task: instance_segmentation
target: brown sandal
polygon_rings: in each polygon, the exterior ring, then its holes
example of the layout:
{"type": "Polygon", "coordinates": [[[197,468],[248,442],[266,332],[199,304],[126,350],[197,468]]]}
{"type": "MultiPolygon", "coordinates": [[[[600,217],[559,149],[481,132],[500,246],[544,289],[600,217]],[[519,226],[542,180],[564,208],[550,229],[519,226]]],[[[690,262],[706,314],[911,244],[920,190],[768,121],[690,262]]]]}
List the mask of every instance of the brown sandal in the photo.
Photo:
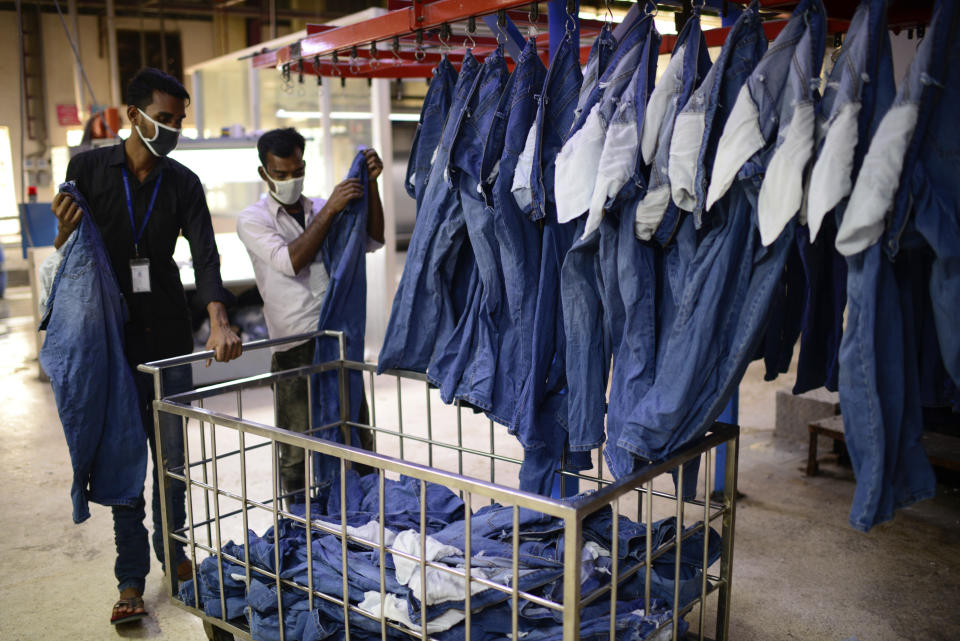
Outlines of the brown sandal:
{"type": "Polygon", "coordinates": [[[144,603],[141,596],[135,596],[127,598],[121,598],[114,604],[111,616],[110,623],[114,625],[136,621],[146,617],[147,613],[144,608],[144,603]]]}

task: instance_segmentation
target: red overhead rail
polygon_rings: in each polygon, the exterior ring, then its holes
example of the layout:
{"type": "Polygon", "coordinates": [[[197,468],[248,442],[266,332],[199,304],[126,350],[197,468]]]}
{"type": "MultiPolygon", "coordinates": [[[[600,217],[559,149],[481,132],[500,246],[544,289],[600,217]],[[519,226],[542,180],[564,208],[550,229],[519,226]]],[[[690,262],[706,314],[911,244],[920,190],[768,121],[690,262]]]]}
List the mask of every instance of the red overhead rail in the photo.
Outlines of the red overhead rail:
{"type": "MultiPolygon", "coordinates": [[[[444,48],[449,59],[456,67],[461,63],[465,52],[462,32],[441,42],[437,28],[503,10],[519,25],[533,25],[546,37],[543,16],[531,21],[529,14],[511,9],[530,6],[530,0],[415,0],[411,3],[381,15],[349,26],[308,25],[307,37],[294,44],[254,56],[251,64],[256,68],[279,67],[293,79],[301,74],[365,78],[429,78],[444,48]]],[[[890,10],[891,27],[923,25],[929,18],[933,0],[919,0],[915,3],[892,0],[890,10]]],[[[860,0],[829,0],[825,2],[828,13],[827,30],[829,34],[843,33],[848,29],[849,19],[860,0]]],[[[593,39],[603,22],[580,19],[581,35],[585,42],[580,51],[581,63],[586,62],[593,39]]],[[[498,44],[495,37],[473,35],[472,54],[480,60],[491,53],[498,44]]],[[[704,31],[707,46],[722,46],[731,28],[718,28],[704,31]]],[[[768,39],[773,40],[787,23],[786,19],[764,21],[763,27],[768,39]]],[[[798,0],[760,0],[761,8],[791,10],[798,0]]],[[[678,36],[664,35],[660,49],[660,54],[671,53],[678,36]]],[[[541,56],[547,64],[545,45],[541,56]]],[[[747,0],[733,0],[747,5],[747,0]]]]}

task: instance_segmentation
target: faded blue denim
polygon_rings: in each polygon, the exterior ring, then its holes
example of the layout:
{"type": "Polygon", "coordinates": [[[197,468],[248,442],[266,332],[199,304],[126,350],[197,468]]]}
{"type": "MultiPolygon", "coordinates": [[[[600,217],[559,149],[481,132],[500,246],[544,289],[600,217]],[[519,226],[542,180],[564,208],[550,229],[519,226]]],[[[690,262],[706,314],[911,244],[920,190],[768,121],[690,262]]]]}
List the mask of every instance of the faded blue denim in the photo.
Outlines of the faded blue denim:
{"type": "Polygon", "coordinates": [[[394,368],[426,372],[440,336],[448,336],[453,330],[465,307],[471,266],[475,263],[472,256],[464,256],[463,264],[439,262],[435,257],[452,253],[457,256],[466,236],[464,229],[451,236],[443,225],[444,221],[459,210],[458,175],[449,171],[451,151],[460,131],[467,101],[472,97],[480,66],[468,51],[464,58],[454,91],[454,95],[424,193],[400,282],[392,304],[392,309],[378,363],[378,373],[394,368]]]}
{"type": "Polygon", "coordinates": [[[136,385],[124,352],[124,328],[127,321],[127,310],[108,256],[85,199],[70,182],[58,188],[70,196],[84,212],[80,224],[61,249],[63,258],[53,282],[40,328],[47,331],[39,356],[40,364],[50,379],[73,466],[73,484],[71,490],[74,523],[80,523],[90,517],[88,501],[109,505],[133,506],[142,501],[147,452],[136,385]]]}
{"type": "Polygon", "coordinates": [[[433,77],[423,102],[423,106],[411,149],[404,185],[407,192],[417,203],[417,211],[419,211],[428,177],[431,171],[432,163],[453,98],[458,72],[445,56],[434,70],[433,77]]]}
{"type": "Polygon", "coordinates": [[[787,254],[794,241],[793,220],[770,247],[761,247],[756,229],[756,204],[764,169],[775,148],[778,123],[789,123],[793,103],[800,97],[808,98],[810,80],[820,70],[825,34],[825,15],[819,2],[804,1],[747,80],[760,114],[760,128],[767,143],[742,169],[731,191],[713,207],[695,256],[686,271],[685,282],[675,320],[662,340],[666,341],[658,357],[655,382],[617,443],[640,458],[659,461],[707,431],[730,400],[763,335],[773,291],[779,280],[787,254]]]}
{"type": "MultiPolygon", "coordinates": [[[[615,226],[607,219],[601,222],[601,226],[584,237],[585,217],[581,216],[577,221],[575,241],[565,256],[561,270],[560,286],[566,344],[566,374],[569,387],[568,416],[570,447],[572,451],[586,452],[598,447],[604,442],[604,417],[606,410],[606,391],[613,346],[613,334],[623,325],[623,314],[613,307],[604,307],[604,276],[599,255],[601,242],[614,246],[615,235],[602,232],[615,226]]],[[[604,117],[611,118],[617,101],[634,74],[644,42],[651,32],[651,20],[640,20],[625,34],[597,85],[583,104],[583,112],[574,124],[571,134],[583,126],[587,114],[597,103],[604,117]]]]}
{"type": "Polygon", "coordinates": [[[921,360],[937,359],[920,333],[925,321],[921,314],[931,300],[944,364],[951,370],[950,351],[956,340],[953,329],[944,336],[944,322],[956,323],[956,271],[957,207],[956,164],[949,151],[957,148],[955,114],[958,103],[956,90],[958,15],[955,3],[937,3],[933,21],[900,88],[893,105],[911,101],[920,105],[917,126],[908,148],[887,231],[882,241],[848,258],[848,318],[840,353],[840,395],[848,447],[858,482],[849,521],[854,528],[864,530],[892,518],[895,509],[935,495],[936,481],[920,440],[923,428],[920,381],[921,360]],[[930,268],[929,291],[916,285],[922,283],[931,248],[936,256],[930,268]]]}
{"type": "MultiPolygon", "coordinates": [[[[886,19],[886,3],[882,0],[867,0],[861,3],[853,17],[840,54],[831,72],[821,102],[818,118],[825,125],[841,108],[850,103],[859,103],[858,131],[851,178],[855,180],[873,134],[893,100],[896,91],[893,73],[891,48],[886,19]]],[[[805,308],[796,382],[793,393],[799,393],[821,386],[836,391],[839,384],[839,354],[843,331],[843,317],[847,299],[847,261],[834,250],[838,224],[846,207],[845,198],[824,219],[815,243],[809,244],[809,233],[802,227],[797,233],[808,286],[808,303],[805,308]]]]}

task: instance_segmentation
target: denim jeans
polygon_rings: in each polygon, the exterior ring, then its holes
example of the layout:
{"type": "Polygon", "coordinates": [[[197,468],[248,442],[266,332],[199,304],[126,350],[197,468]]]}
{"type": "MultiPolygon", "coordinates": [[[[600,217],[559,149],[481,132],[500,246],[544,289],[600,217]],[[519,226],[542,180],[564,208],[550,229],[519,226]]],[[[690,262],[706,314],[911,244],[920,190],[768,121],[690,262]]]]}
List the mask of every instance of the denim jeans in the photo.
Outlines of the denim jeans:
{"type": "MultiPolygon", "coordinates": [[[[115,573],[120,591],[133,586],[142,593],[150,564],[147,531],[143,524],[145,513],[145,501],[142,492],[134,506],[112,506],[116,552],[115,573]]],[[[152,540],[156,558],[164,564],[164,539],[158,471],[161,467],[158,463],[153,413],[154,387],[152,376],[138,372],[135,376],[141,425],[150,448],[153,462],[152,516],[153,528],[152,540]]],[[[184,465],[184,449],[181,417],[160,411],[159,417],[164,461],[162,469],[175,470],[184,465]]],[[[185,486],[182,481],[165,480],[168,505],[172,510],[168,515],[168,527],[172,530],[183,528],[185,521],[185,486]]],[[[192,374],[189,364],[163,370],[163,395],[172,395],[193,389],[192,374]]],[[[173,568],[186,558],[182,544],[174,543],[173,547],[175,555],[173,568]]]]}
{"type": "Polygon", "coordinates": [[[558,223],[553,192],[555,160],[573,121],[576,102],[582,79],[577,49],[571,37],[565,37],[556,52],[545,79],[531,132],[535,144],[529,183],[530,195],[525,208],[520,203],[519,185],[524,183],[522,176],[515,175],[512,191],[522,210],[534,220],[542,220],[534,315],[530,337],[531,349],[531,367],[523,380],[513,422],[517,436],[526,451],[520,472],[520,488],[547,495],[552,488],[554,474],[559,467],[567,442],[567,394],[565,371],[565,343],[559,285],[560,267],[573,239],[573,225],[558,223]]]}
{"type": "Polygon", "coordinates": [[[536,290],[539,269],[541,240],[538,226],[527,218],[517,205],[511,191],[522,146],[536,114],[536,94],[542,90],[546,70],[536,54],[536,42],[531,40],[523,52],[502,96],[484,148],[481,186],[485,206],[482,217],[468,216],[468,230],[478,258],[486,303],[480,305],[481,320],[486,320],[496,338],[493,342],[497,353],[492,404],[489,416],[516,431],[513,423],[523,380],[531,368],[532,330],[537,299],[529,294],[536,290]],[[483,269],[479,256],[497,256],[498,262],[493,270],[483,269]]]}
{"type": "MultiPolygon", "coordinates": [[[[848,256],[848,320],[840,351],[840,394],[852,464],[857,474],[857,487],[850,516],[851,526],[864,530],[893,517],[894,509],[934,495],[937,483],[920,441],[923,428],[920,381],[921,359],[929,360],[929,343],[919,333],[924,325],[923,310],[931,308],[939,331],[944,314],[956,307],[953,288],[945,281],[938,282],[935,265],[944,258],[942,267],[950,266],[950,241],[956,238],[956,215],[937,205],[958,201],[949,150],[957,146],[949,132],[955,125],[950,111],[956,109],[956,90],[944,82],[956,74],[958,14],[953,3],[937,3],[929,33],[923,41],[889,112],[878,126],[874,137],[885,141],[884,149],[868,149],[838,234],[838,248],[848,256]],[[874,171],[876,158],[895,151],[898,144],[906,148],[899,185],[872,189],[863,178],[874,171]],[[919,113],[909,140],[893,140],[880,134],[890,125],[888,118],[914,106],[919,113]],[[888,197],[893,206],[893,217],[876,221],[875,206],[885,204],[888,197]],[[931,251],[936,257],[929,274],[929,290],[916,286],[923,282],[931,251]]],[[[938,331],[946,365],[951,337],[946,342],[938,331]]]]}
{"type": "MultiPolygon", "coordinates": [[[[441,293],[441,298],[468,295],[467,304],[459,310],[456,325],[446,325],[450,331],[440,331],[437,336],[437,347],[427,369],[428,381],[440,388],[440,396],[447,404],[458,398],[486,411],[492,410],[493,385],[496,368],[496,332],[489,315],[480,313],[480,309],[488,302],[497,300],[497,277],[499,258],[497,248],[487,242],[474,242],[469,233],[468,219],[477,222],[484,216],[484,203],[479,189],[484,146],[495,116],[499,100],[509,76],[503,54],[495,53],[485,59],[472,91],[464,106],[464,114],[459,135],[451,150],[449,173],[455,175],[459,197],[441,226],[440,237],[458,240],[449,244],[438,245],[431,259],[431,265],[440,270],[455,266],[461,276],[469,272],[468,283],[462,290],[455,282],[449,293],[441,293]]],[[[475,234],[477,241],[483,234],[475,234]]]]}
{"type": "Polygon", "coordinates": [[[378,373],[395,368],[426,372],[440,337],[449,336],[463,312],[469,278],[468,267],[474,259],[462,252],[463,263],[437,261],[434,256],[445,252],[458,255],[466,234],[461,225],[458,234],[450,235],[443,226],[444,221],[459,209],[459,192],[456,172],[451,172],[449,167],[451,150],[459,134],[467,102],[473,94],[479,71],[477,60],[468,52],[459,73],[452,101],[426,185],[400,283],[393,301],[390,317],[378,361],[378,373]]]}
{"type": "MultiPolygon", "coordinates": [[[[353,361],[363,361],[366,320],[366,287],[367,199],[369,176],[363,151],[355,155],[347,177],[359,180],[364,195],[352,201],[334,220],[320,249],[320,254],[330,280],[319,315],[317,329],[343,332],[346,358],[353,361]]],[[[324,426],[339,422],[342,414],[350,422],[359,423],[365,402],[362,371],[356,370],[345,370],[348,408],[342,408],[340,394],[340,372],[335,369],[312,374],[312,423],[316,426],[324,426]]],[[[334,457],[316,454],[313,479],[319,484],[326,484],[339,470],[339,461],[334,457]]],[[[328,337],[321,337],[316,340],[314,363],[323,363],[337,360],[340,356],[338,340],[328,337]]],[[[345,436],[338,426],[317,432],[318,437],[344,443],[345,436]]],[[[351,427],[348,439],[349,444],[364,445],[364,439],[357,428],[351,427]]]]}
{"type": "Polygon", "coordinates": [[[445,121],[452,101],[458,73],[445,56],[433,71],[433,77],[424,100],[419,121],[411,148],[404,185],[408,194],[416,200],[418,210],[422,203],[424,190],[431,170],[432,161],[441,137],[445,121]]]}

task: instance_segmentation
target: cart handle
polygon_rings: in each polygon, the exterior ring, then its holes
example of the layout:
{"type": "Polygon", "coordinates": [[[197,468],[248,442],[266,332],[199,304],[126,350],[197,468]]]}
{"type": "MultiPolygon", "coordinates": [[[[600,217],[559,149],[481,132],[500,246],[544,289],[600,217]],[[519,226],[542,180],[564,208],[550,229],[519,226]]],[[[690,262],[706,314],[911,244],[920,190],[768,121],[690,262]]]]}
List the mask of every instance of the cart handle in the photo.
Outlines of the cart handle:
{"type": "MultiPolygon", "coordinates": [[[[345,336],[342,331],[326,330],[317,331],[272,339],[263,339],[242,343],[242,353],[294,342],[300,342],[311,339],[322,337],[334,338],[338,340],[339,348],[339,360],[345,360],[346,356],[345,336]]],[[[177,366],[210,359],[215,357],[215,350],[206,350],[201,352],[197,352],[144,363],[137,366],[138,371],[152,374],[161,369],[177,366]]]]}

